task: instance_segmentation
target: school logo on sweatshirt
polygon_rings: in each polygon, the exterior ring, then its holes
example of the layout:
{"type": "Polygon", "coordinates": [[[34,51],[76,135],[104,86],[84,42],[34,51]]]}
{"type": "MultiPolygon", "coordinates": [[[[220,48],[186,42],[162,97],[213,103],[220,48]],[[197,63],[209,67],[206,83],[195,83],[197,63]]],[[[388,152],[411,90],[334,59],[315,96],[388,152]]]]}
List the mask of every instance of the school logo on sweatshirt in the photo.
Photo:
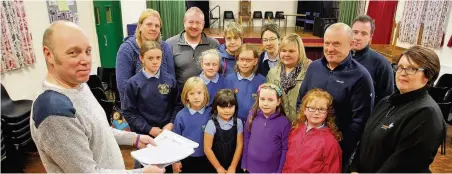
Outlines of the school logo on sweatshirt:
{"type": "Polygon", "coordinates": [[[392,123],[388,125],[383,124],[381,128],[385,130],[386,130],[391,128],[395,125],[392,123]]]}
{"type": "Polygon", "coordinates": [[[165,95],[169,93],[169,85],[167,84],[159,84],[158,87],[160,93],[165,95]]]}
{"type": "Polygon", "coordinates": [[[238,88],[235,88],[234,92],[236,93],[234,94],[238,94],[239,91],[238,88]]]}

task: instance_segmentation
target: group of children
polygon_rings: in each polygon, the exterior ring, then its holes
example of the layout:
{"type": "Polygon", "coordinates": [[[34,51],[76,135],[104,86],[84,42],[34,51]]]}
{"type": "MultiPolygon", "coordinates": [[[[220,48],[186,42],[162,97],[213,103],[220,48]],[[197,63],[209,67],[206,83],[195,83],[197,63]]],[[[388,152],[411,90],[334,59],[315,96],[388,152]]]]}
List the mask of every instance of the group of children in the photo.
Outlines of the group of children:
{"type": "Polygon", "coordinates": [[[202,71],[199,76],[189,78],[180,92],[176,86],[176,80],[165,72],[158,70],[161,63],[162,52],[158,42],[152,41],[142,43],[140,57],[143,67],[142,72],[137,74],[127,82],[126,91],[122,107],[123,113],[132,130],[138,133],[147,134],[156,137],[164,129],[170,130],[196,142],[200,145],[191,156],[172,165],[173,172],[201,173],[210,172],[224,173],[261,172],[269,173],[292,172],[341,172],[341,150],[338,143],[341,139],[341,135],[335,124],[332,112],[332,97],[325,91],[318,89],[311,90],[304,98],[296,120],[292,124],[287,117],[284,110],[283,92],[280,87],[267,82],[264,76],[256,72],[258,64],[258,50],[251,45],[242,43],[242,37],[234,32],[235,25],[231,24],[225,32],[226,45],[219,48],[220,52],[214,49],[203,52],[198,60],[202,71]],[[225,53],[233,58],[224,58],[225,53]]]}

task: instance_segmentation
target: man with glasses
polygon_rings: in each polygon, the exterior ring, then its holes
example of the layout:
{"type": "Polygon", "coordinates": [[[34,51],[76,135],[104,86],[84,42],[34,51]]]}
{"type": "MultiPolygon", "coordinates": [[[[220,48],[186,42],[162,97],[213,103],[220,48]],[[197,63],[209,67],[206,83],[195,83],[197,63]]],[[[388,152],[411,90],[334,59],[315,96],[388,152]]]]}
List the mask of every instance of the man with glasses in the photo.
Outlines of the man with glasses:
{"type": "Polygon", "coordinates": [[[352,41],[352,31],[350,27],[343,23],[337,23],[332,25],[325,31],[324,40],[324,57],[311,63],[306,73],[304,80],[301,85],[297,102],[297,107],[299,107],[301,100],[308,91],[315,88],[320,88],[330,93],[334,99],[333,103],[334,113],[339,130],[343,133],[344,138],[340,143],[343,152],[342,155],[343,172],[347,172],[350,162],[350,158],[355,149],[360,138],[367,119],[371,113],[373,107],[374,97],[374,89],[371,77],[368,71],[360,64],[356,61],[352,59],[351,51],[352,41]]]}
{"type": "Polygon", "coordinates": [[[370,43],[375,29],[375,25],[372,18],[366,15],[361,15],[356,18],[353,22],[352,26],[353,36],[353,43],[352,47],[353,53],[353,59],[357,61],[366,68],[369,72],[372,78],[375,92],[375,100],[374,104],[377,105],[380,100],[394,92],[394,75],[392,71],[391,64],[387,59],[380,54],[370,49],[370,43]]]}
{"type": "Polygon", "coordinates": [[[178,87],[181,89],[188,78],[199,75],[201,73],[201,69],[198,64],[198,59],[202,52],[210,49],[214,49],[218,47],[219,43],[216,39],[209,37],[203,32],[204,24],[204,14],[199,8],[195,7],[191,7],[186,11],[183,22],[184,22],[184,30],[179,34],[167,39],[166,43],[171,47],[174,56],[176,79],[178,83],[178,87]]]}

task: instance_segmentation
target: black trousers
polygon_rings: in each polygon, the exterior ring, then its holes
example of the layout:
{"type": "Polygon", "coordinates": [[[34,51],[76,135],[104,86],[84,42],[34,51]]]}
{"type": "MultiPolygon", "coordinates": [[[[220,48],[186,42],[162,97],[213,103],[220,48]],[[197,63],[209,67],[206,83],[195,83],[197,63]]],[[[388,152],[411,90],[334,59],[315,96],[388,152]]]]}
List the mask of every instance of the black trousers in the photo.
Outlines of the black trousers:
{"type": "Polygon", "coordinates": [[[212,171],[212,169],[211,165],[206,156],[196,157],[191,157],[191,156],[186,158],[181,161],[182,165],[182,173],[212,173],[217,171],[212,171]]]}

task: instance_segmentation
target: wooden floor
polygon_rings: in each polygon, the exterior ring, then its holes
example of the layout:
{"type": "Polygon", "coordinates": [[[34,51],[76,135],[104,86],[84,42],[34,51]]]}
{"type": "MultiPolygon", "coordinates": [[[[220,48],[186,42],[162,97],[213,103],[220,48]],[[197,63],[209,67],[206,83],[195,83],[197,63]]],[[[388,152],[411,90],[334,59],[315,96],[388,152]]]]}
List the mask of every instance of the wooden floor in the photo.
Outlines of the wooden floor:
{"type": "MultiPolygon", "coordinates": [[[[430,167],[431,171],[434,173],[452,173],[452,127],[450,126],[448,127],[447,138],[447,144],[446,155],[440,155],[440,151],[438,148],[438,152],[433,163],[430,167]]],[[[45,170],[39,158],[39,156],[37,152],[29,155],[27,164],[25,170],[26,173],[45,173],[45,170]]],[[[135,149],[129,146],[121,146],[121,150],[125,163],[127,169],[131,169],[133,165],[133,161],[130,152],[135,149]]]]}

